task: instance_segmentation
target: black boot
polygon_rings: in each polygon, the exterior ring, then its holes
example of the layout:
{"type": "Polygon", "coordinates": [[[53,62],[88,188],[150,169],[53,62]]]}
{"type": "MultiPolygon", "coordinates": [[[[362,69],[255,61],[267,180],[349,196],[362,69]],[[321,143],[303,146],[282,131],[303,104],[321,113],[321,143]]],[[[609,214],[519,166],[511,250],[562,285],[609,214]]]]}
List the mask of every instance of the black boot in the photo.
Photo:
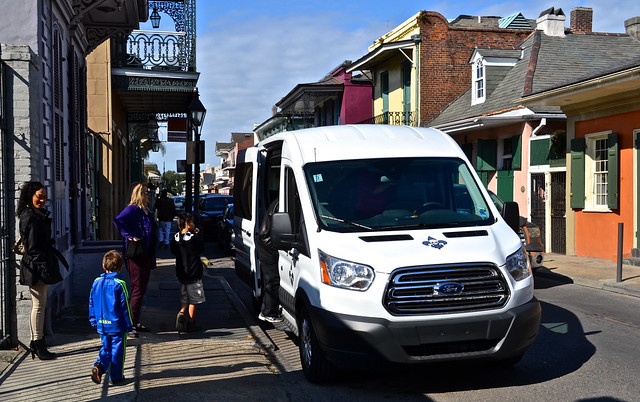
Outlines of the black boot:
{"type": "Polygon", "coordinates": [[[40,360],[51,360],[56,358],[56,354],[49,351],[47,349],[44,339],[38,340],[32,340],[30,345],[30,349],[33,360],[37,355],[40,360]]]}

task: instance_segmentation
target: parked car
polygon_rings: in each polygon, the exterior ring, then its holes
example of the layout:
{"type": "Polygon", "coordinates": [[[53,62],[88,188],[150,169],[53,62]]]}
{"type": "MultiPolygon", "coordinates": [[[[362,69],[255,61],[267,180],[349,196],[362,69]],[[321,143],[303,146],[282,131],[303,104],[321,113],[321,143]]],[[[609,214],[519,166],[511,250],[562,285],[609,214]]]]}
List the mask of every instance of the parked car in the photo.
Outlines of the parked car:
{"type": "Polygon", "coordinates": [[[185,196],[173,196],[171,197],[174,203],[176,210],[177,213],[185,212],[184,211],[185,196]]]}
{"type": "Polygon", "coordinates": [[[234,204],[230,202],[225,209],[222,217],[219,221],[218,225],[218,242],[221,249],[225,255],[231,254],[233,251],[234,232],[233,230],[234,208],[234,204]]]}
{"type": "MultiPolygon", "coordinates": [[[[537,270],[542,264],[544,259],[543,255],[545,251],[544,245],[542,241],[542,234],[540,228],[536,225],[529,221],[524,217],[520,215],[520,227],[517,233],[521,240],[529,257],[530,262],[533,270],[537,270]]],[[[502,211],[504,205],[504,201],[491,191],[488,191],[492,201],[498,210],[502,211]]]]}
{"type": "Polygon", "coordinates": [[[217,237],[219,222],[228,204],[233,203],[233,196],[217,194],[208,194],[199,199],[199,225],[202,230],[205,237],[206,238],[212,239],[217,237]]]}

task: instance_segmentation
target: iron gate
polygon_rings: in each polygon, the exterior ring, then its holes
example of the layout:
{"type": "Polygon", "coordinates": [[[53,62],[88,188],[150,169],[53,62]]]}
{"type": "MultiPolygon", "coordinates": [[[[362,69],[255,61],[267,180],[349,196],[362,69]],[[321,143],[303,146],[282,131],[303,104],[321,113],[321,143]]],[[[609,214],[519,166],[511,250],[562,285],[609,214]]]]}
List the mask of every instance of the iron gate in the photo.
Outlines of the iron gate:
{"type": "MultiPolygon", "coordinates": [[[[535,174],[531,174],[531,214],[530,221],[535,225],[539,227],[543,237],[546,232],[546,202],[545,179],[544,173],[537,173],[535,174]]],[[[542,240],[544,245],[544,237],[542,240]]]]}
{"type": "Polygon", "coordinates": [[[12,164],[10,143],[5,125],[5,108],[6,104],[5,95],[5,71],[4,62],[0,66],[0,156],[1,160],[0,177],[0,348],[5,348],[11,346],[11,335],[15,329],[15,316],[13,308],[15,297],[12,271],[13,267],[14,256],[10,249],[11,240],[15,227],[11,214],[13,207],[10,184],[13,183],[12,175],[9,174],[12,164]]]}
{"type": "Polygon", "coordinates": [[[555,172],[551,174],[551,252],[562,254],[566,254],[566,172],[555,172]]]}

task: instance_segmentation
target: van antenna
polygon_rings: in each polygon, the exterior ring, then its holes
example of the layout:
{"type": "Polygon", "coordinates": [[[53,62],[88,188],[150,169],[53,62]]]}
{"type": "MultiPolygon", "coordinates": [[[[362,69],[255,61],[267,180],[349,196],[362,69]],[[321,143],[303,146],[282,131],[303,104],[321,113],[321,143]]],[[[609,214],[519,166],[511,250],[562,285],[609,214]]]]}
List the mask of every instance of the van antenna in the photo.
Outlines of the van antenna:
{"type": "Polygon", "coordinates": [[[316,155],[317,148],[314,147],[314,162],[317,162],[317,153],[316,155]]]}

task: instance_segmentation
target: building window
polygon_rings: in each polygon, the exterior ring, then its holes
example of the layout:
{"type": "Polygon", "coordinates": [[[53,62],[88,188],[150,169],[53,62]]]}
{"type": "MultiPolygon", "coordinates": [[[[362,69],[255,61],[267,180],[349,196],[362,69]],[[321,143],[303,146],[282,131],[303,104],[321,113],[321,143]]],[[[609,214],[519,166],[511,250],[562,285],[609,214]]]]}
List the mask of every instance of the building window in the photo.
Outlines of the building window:
{"type": "Polygon", "coordinates": [[[617,134],[608,132],[601,132],[588,135],[583,139],[583,162],[580,162],[580,152],[579,139],[572,140],[572,181],[576,180],[576,185],[572,184],[572,194],[576,194],[576,200],[572,202],[572,208],[583,208],[588,211],[605,212],[618,208],[618,155],[617,134]],[[582,184],[579,176],[580,164],[582,164],[583,174],[582,184]],[[578,198],[584,198],[584,203],[580,206],[578,198]],[[574,159],[578,168],[573,170],[574,159]]]}
{"type": "Polygon", "coordinates": [[[513,160],[513,141],[512,137],[508,137],[501,140],[502,144],[502,149],[501,166],[498,168],[501,170],[513,170],[512,164],[513,160]]]}
{"type": "Polygon", "coordinates": [[[484,102],[485,98],[485,69],[484,64],[482,59],[478,59],[475,63],[473,75],[474,79],[473,88],[474,86],[474,104],[480,103],[484,102]]]}
{"type": "Polygon", "coordinates": [[[597,208],[600,207],[607,207],[608,187],[608,163],[607,152],[608,148],[607,143],[607,137],[593,139],[592,145],[593,152],[588,156],[592,157],[593,175],[593,190],[594,198],[593,206],[597,208]]]}

